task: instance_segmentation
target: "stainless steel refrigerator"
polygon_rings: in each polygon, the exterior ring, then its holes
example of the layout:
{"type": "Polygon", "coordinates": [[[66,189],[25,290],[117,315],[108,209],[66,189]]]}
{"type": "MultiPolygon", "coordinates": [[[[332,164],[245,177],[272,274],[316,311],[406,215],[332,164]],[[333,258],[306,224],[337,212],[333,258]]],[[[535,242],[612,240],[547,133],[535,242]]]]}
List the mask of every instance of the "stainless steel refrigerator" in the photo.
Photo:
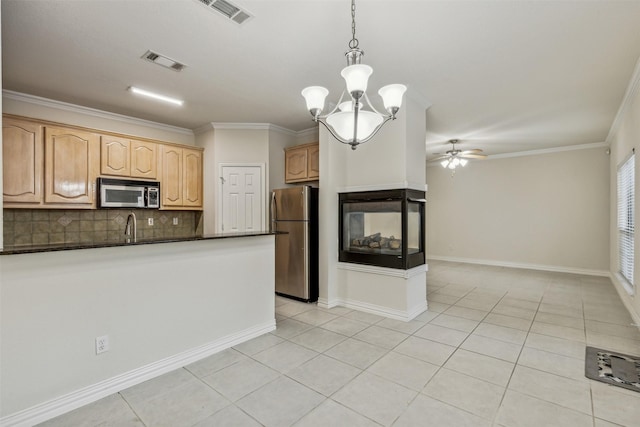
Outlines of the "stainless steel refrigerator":
{"type": "Polygon", "coordinates": [[[279,232],[275,237],[275,289],[277,294],[308,302],[317,301],[318,295],[318,189],[308,186],[297,186],[288,188],[273,190],[271,200],[271,219],[272,231],[279,232]]]}

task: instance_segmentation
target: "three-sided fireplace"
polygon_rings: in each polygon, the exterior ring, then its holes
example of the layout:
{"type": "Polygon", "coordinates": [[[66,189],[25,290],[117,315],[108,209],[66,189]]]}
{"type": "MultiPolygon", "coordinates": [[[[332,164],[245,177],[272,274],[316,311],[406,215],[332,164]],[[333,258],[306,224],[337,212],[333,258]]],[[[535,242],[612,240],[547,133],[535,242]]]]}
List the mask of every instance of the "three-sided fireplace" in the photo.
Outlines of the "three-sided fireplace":
{"type": "Polygon", "coordinates": [[[425,192],[411,189],[397,189],[376,191],[339,193],[339,228],[340,238],[339,261],[344,262],[407,270],[425,264],[424,241],[425,192]]]}

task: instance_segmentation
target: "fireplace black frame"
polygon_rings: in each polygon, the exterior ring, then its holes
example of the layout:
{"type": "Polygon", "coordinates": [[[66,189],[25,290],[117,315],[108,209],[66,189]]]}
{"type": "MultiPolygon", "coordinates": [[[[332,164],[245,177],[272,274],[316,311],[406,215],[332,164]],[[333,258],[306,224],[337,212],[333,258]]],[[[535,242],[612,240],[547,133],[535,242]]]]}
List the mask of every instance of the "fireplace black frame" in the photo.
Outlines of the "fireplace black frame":
{"type": "Polygon", "coordinates": [[[360,192],[339,193],[339,261],[343,262],[406,270],[426,264],[425,249],[425,192],[411,189],[395,189],[391,190],[384,190],[360,192]],[[345,206],[351,203],[376,202],[383,202],[386,201],[401,201],[401,226],[402,232],[401,255],[369,252],[365,253],[353,251],[345,247],[344,232],[348,225],[344,223],[345,215],[345,206]],[[420,218],[419,242],[420,246],[419,251],[415,253],[408,253],[408,211],[409,203],[417,204],[420,218]]]}

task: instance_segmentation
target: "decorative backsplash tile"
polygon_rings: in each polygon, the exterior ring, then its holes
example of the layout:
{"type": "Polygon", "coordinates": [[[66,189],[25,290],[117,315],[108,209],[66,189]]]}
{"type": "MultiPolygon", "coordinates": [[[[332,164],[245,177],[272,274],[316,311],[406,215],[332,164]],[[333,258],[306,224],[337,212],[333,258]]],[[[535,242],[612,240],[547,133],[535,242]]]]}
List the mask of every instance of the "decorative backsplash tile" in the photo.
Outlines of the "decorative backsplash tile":
{"type": "Polygon", "coordinates": [[[164,211],[137,209],[81,210],[4,209],[3,214],[4,225],[3,236],[5,246],[21,246],[66,243],[82,243],[115,242],[123,240],[127,216],[132,212],[137,216],[137,239],[184,237],[190,237],[202,234],[202,212],[194,211],[164,211]],[[154,218],[153,226],[148,225],[148,218],[154,218]],[[176,218],[177,224],[173,225],[176,218]]]}

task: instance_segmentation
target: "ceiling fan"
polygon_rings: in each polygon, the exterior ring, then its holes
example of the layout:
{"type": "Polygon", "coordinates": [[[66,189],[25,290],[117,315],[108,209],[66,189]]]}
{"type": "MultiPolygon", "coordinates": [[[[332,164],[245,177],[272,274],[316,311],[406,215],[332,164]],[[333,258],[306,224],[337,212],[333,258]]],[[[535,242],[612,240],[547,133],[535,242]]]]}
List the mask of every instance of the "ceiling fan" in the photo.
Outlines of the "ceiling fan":
{"type": "MultiPolygon", "coordinates": [[[[449,150],[444,154],[429,160],[429,162],[434,162],[438,161],[445,168],[454,170],[458,165],[463,167],[468,163],[468,159],[484,159],[488,156],[482,153],[482,149],[470,149],[464,150],[456,149],[455,145],[460,143],[458,139],[453,139],[448,141],[452,146],[451,150],[449,150]]],[[[433,154],[439,154],[438,152],[433,154]]]]}

